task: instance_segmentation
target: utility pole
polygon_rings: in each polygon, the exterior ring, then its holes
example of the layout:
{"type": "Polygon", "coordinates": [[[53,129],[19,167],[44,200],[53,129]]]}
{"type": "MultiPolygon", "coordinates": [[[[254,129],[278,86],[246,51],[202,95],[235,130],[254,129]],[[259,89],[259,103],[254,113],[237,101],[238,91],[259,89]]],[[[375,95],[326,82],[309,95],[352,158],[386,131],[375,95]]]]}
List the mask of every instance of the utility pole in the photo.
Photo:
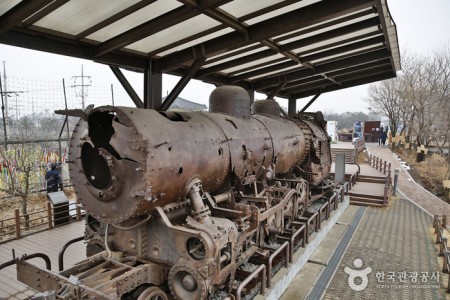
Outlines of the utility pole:
{"type": "MultiPolygon", "coordinates": [[[[8,117],[8,111],[9,113],[8,104],[8,97],[16,96],[15,97],[15,115],[16,119],[18,119],[17,98],[18,97],[20,93],[24,93],[24,91],[9,91],[8,92],[7,87],[6,62],[2,60],[3,64],[3,84],[0,90],[2,91],[0,91],[2,98],[2,107],[1,105],[3,119],[6,120],[8,117]]],[[[14,115],[14,112],[11,114],[14,115]]]]}
{"type": "Polygon", "coordinates": [[[111,84],[111,94],[112,102],[112,106],[114,106],[114,97],[113,84],[111,84]]]}
{"type": "Polygon", "coordinates": [[[6,94],[3,94],[2,85],[1,74],[0,77],[0,88],[1,106],[3,120],[4,134],[4,143],[5,151],[7,151],[7,133],[6,122],[5,111],[4,102],[4,98],[6,98],[6,94]]]}
{"type": "Polygon", "coordinates": [[[85,96],[87,96],[87,87],[92,85],[91,84],[91,76],[85,76],[83,70],[83,64],[81,67],[81,76],[73,76],[72,75],[71,80],[73,80],[73,85],[71,85],[71,87],[78,88],[80,88],[79,92],[76,91],[76,93],[77,97],[81,97],[82,101],[82,108],[84,111],[85,107],[85,96]]]}
{"type": "Polygon", "coordinates": [[[8,116],[8,101],[7,96],[8,98],[7,84],[6,67],[6,63],[5,61],[1,61],[3,62],[3,95],[5,95],[4,101],[4,105],[5,117],[6,119],[8,116]]]}

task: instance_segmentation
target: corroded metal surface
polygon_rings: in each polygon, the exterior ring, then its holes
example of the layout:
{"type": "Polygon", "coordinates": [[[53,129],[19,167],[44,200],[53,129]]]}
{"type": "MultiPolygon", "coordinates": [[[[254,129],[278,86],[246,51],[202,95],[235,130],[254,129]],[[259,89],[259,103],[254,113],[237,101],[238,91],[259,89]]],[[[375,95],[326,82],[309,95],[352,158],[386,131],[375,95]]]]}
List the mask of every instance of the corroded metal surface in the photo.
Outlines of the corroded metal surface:
{"type": "Polygon", "coordinates": [[[321,221],[329,217],[330,201],[336,194],[336,185],[328,178],[331,162],[328,140],[320,114],[311,114],[287,118],[275,114],[250,115],[250,107],[235,106],[248,96],[245,90],[234,87],[217,89],[211,97],[214,105],[213,113],[195,112],[168,112],[122,107],[101,107],[88,111],[84,119],[80,120],[73,135],[70,149],[71,177],[78,200],[83,204],[89,215],[86,222],[86,236],[89,256],[100,251],[105,265],[96,265],[87,260],[75,269],[62,272],[59,276],[73,276],[78,282],[64,281],[71,293],[82,287],[112,296],[145,299],[151,297],[186,299],[205,299],[213,294],[236,295],[254,295],[264,290],[266,281],[253,278],[256,274],[246,270],[245,265],[264,265],[267,270],[291,258],[293,251],[305,243],[311,230],[319,230],[321,221]],[[308,208],[314,210],[313,202],[319,199],[328,203],[325,208],[311,215],[304,215],[308,208]],[[96,272],[100,268],[105,268],[105,277],[96,272]],[[276,251],[287,240],[284,251],[276,251]]]}

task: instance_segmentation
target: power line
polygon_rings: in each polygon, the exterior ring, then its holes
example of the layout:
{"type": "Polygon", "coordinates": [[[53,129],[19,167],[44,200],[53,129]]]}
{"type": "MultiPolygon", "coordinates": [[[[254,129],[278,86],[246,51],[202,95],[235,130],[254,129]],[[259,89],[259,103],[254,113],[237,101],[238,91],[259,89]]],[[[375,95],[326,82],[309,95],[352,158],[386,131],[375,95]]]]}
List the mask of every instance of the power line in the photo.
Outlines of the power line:
{"type": "Polygon", "coordinates": [[[83,64],[81,67],[81,76],[72,76],[71,78],[74,82],[74,84],[70,86],[76,88],[80,87],[82,89],[78,92],[76,92],[76,97],[81,97],[82,101],[82,108],[84,111],[85,107],[85,96],[87,96],[87,87],[91,86],[92,80],[91,81],[91,76],[85,76],[83,70],[83,64]],[[81,84],[77,84],[77,80],[81,80],[81,84]],[[90,82],[86,83],[85,82],[85,78],[90,82]]]}

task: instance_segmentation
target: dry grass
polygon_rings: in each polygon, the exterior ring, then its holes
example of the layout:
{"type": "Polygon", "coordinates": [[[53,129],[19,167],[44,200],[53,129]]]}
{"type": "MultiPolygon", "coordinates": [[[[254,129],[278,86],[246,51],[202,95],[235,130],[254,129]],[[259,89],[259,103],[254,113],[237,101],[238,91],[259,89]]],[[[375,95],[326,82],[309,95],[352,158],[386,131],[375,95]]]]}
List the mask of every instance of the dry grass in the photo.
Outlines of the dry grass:
{"type": "Polygon", "coordinates": [[[362,151],[358,153],[356,159],[356,163],[360,164],[367,163],[368,163],[369,157],[367,153],[367,151],[362,151]]]}
{"type": "MultiPolygon", "coordinates": [[[[14,217],[14,213],[15,209],[21,209],[21,197],[13,197],[11,198],[5,198],[0,200],[0,220],[2,220],[14,217]]],[[[47,198],[45,193],[34,194],[29,196],[27,205],[28,209],[28,214],[39,210],[45,209],[46,205],[47,198]]]]}
{"type": "MultiPolygon", "coordinates": [[[[29,195],[28,199],[27,208],[28,214],[31,214],[30,219],[30,226],[39,225],[39,226],[28,229],[23,233],[28,233],[46,228],[47,216],[47,196],[46,192],[29,195]]],[[[6,233],[14,230],[14,220],[15,210],[21,208],[21,198],[17,197],[13,197],[11,198],[6,198],[0,199],[0,233],[6,233]]],[[[71,200],[74,196],[73,188],[66,188],[64,191],[67,197],[71,200]]],[[[0,236],[0,242],[12,238],[12,235],[0,236]]]]}
{"type": "Polygon", "coordinates": [[[448,170],[448,166],[445,157],[440,155],[434,154],[430,157],[427,157],[425,161],[416,164],[416,168],[419,172],[422,185],[431,192],[436,195],[444,195],[444,188],[442,183],[446,178],[448,170]]]}
{"type": "Polygon", "coordinates": [[[442,181],[446,179],[446,175],[449,167],[447,163],[446,158],[441,155],[437,154],[433,154],[426,157],[425,161],[418,163],[416,161],[416,152],[403,149],[399,147],[398,153],[403,160],[413,169],[411,173],[416,180],[426,189],[432,193],[437,196],[444,196],[444,190],[442,181]],[[413,175],[414,171],[416,171],[417,175],[413,175]]]}

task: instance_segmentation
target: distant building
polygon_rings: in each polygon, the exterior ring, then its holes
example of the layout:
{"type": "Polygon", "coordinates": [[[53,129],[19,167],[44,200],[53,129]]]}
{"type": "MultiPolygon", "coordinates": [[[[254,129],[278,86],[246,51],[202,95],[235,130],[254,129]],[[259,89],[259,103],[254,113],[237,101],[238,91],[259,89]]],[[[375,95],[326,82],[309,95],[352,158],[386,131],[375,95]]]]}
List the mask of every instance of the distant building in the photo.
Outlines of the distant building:
{"type": "Polygon", "coordinates": [[[365,141],[368,142],[377,142],[379,138],[380,138],[382,134],[380,130],[381,125],[381,121],[365,121],[364,124],[364,133],[365,141]]]}
{"type": "Polygon", "coordinates": [[[327,131],[328,135],[331,139],[332,142],[337,142],[338,140],[338,134],[337,125],[337,121],[327,121],[327,131]]]}
{"type": "MultiPolygon", "coordinates": [[[[180,97],[177,97],[175,101],[172,104],[169,109],[171,111],[203,111],[208,109],[206,105],[197,103],[184,99],[180,97]]],[[[163,97],[162,99],[163,103],[167,97],[163,97]]]]}

